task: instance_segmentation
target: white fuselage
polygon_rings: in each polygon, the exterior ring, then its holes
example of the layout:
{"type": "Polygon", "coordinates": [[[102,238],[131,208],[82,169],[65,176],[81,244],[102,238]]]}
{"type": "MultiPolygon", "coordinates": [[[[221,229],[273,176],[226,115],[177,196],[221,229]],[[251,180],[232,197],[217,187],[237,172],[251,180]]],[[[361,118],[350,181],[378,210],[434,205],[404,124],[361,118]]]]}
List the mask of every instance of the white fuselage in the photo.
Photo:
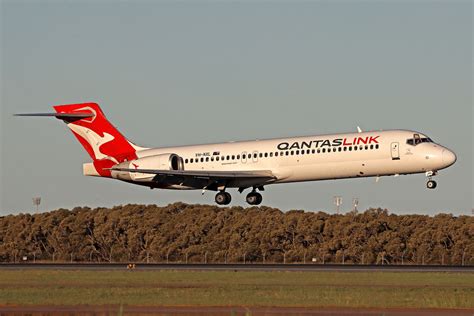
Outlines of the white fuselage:
{"type": "Polygon", "coordinates": [[[456,155],[448,149],[432,141],[429,137],[414,131],[401,130],[364,132],[354,133],[309,136],[262,140],[160,148],[146,148],[135,145],[125,138],[107,119],[97,103],[87,103],[54,105],[55,113],[34,113],[18,114],[19,116],[54,117],[64,121],[93,160],[83,165],[83,175],[111,178],[152,188],[175,189],[198,189],[216,191],[215,202],[220,205],[228,205],[232,198],[226,188],[238,188],[240,193],[250,188],[251,192],[246,195],[246,202],[251,205],[259,205],[262,201],[262,195],[257,191],[263,191],[265,186],[270,184],[321,180],[423,173],[429,178],[426,185],[429,190],[437,187],[436,181],[431,179],[438,171],[451,165],[456,161],[456,155]]]}
{"type": "MultiPolygon", "coordinates": [[[[157,156],[165,154],[175,154],[182,158],[184,170],[235,171],[269,170],[275,177],[274,183],[281,183],[362,177],[381,176],[434,172],[447,167],[454,163],[456,159],[454,153],[444,147],[433,142],[426,136],[417,132],[402,130],[309,136],[275,139],[186,146],[151,149],[147,149],[137,152],[138,158],[157,156]]],[[[130,174],[132,182],[150,182],[154,175],[138,174],[130,174]]],[[[166,187],[172,189],[192,189],[189,187],[175,184],[166,187]]],[[[240,183],[233,183],[233,187],[246,187],[240,183]]],[[[139,168],[147,168],[142,164],[139,168]]]]}

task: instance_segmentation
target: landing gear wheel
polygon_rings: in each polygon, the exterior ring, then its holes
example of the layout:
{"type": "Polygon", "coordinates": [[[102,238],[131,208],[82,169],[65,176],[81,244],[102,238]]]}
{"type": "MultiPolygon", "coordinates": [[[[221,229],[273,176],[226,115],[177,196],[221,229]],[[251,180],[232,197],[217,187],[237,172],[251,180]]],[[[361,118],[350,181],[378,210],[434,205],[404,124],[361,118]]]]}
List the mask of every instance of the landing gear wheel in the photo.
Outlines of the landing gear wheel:
{"type": "Polygon", "coordinates": [[[432,180],[429,180],[426,185],[428,189],[435,189],[437,185],[436,181],[432,180]]]}
{"type": "Polygon", "coordinates": [[[229,193],[221,191],[222,192],[218,192],[215,197],[215,202],[219,205],[228,205],[231,201],[231,196],[229,193]]]}
{"type": "Polygon", "coordinates": [[[246,197],[246,202],[251,205],[259,205],[262,201],[263,199],[261,194],[257,192],[250,192],[246,197]]]}
{"type": "Polygon", "coordinates": [[[230,193],[226,192],[225,191],[226,199],[227,203],[225,204],[229,204],[231,202],[232,198],[230,193]]]}

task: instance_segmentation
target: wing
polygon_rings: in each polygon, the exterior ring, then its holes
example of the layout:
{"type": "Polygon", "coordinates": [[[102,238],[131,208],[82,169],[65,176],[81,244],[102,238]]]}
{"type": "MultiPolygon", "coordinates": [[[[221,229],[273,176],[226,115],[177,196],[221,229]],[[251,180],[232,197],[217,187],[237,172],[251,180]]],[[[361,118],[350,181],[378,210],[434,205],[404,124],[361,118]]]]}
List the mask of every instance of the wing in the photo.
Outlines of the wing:
{"type": "Polygon", "coordinates": [[[216,190],[218,186],[237,187],[242,188],[262,185],[273,182],[276,178],[271,171],[267,170],[237,171],[220,171],[198,170],[166,170],[144,169],[137,169],[113,167],[109,170],[116,171],[135,173],[153,174],[157,176],[155,180],[172,184],[185,184],[199,189],[206,188],[210,190],[216,190]]]}

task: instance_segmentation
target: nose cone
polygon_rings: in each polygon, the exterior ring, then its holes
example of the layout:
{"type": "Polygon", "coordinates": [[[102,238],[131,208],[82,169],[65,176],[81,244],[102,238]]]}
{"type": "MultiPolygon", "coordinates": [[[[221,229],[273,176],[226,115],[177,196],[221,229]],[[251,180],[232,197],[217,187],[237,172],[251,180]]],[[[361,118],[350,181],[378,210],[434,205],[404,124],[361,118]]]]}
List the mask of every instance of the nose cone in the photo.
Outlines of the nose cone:
{"type": "Polygon", "coordinates": [[[448,167],[455,163],[457,159],[455,153],[447,149],[444,149],[442,153],[442,160],[445,167],[448,167]]]}

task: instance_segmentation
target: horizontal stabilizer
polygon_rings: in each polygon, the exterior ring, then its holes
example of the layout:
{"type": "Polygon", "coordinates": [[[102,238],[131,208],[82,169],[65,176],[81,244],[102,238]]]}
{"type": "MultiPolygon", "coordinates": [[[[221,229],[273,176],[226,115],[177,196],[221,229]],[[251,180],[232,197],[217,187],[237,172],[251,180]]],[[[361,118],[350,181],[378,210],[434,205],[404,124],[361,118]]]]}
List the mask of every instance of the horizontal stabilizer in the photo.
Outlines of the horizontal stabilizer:
{"type": "Polygon", "coordinates": [[[96,116],[92,113],[85,113],[76,112],[74,113],[32,113],[16,114],[13,115],[17,116],[21,116],[42,117],[46,117],[53,116],[59,119],[67,120],[70,119],[79,119],[92,117],[96,116]]]}

